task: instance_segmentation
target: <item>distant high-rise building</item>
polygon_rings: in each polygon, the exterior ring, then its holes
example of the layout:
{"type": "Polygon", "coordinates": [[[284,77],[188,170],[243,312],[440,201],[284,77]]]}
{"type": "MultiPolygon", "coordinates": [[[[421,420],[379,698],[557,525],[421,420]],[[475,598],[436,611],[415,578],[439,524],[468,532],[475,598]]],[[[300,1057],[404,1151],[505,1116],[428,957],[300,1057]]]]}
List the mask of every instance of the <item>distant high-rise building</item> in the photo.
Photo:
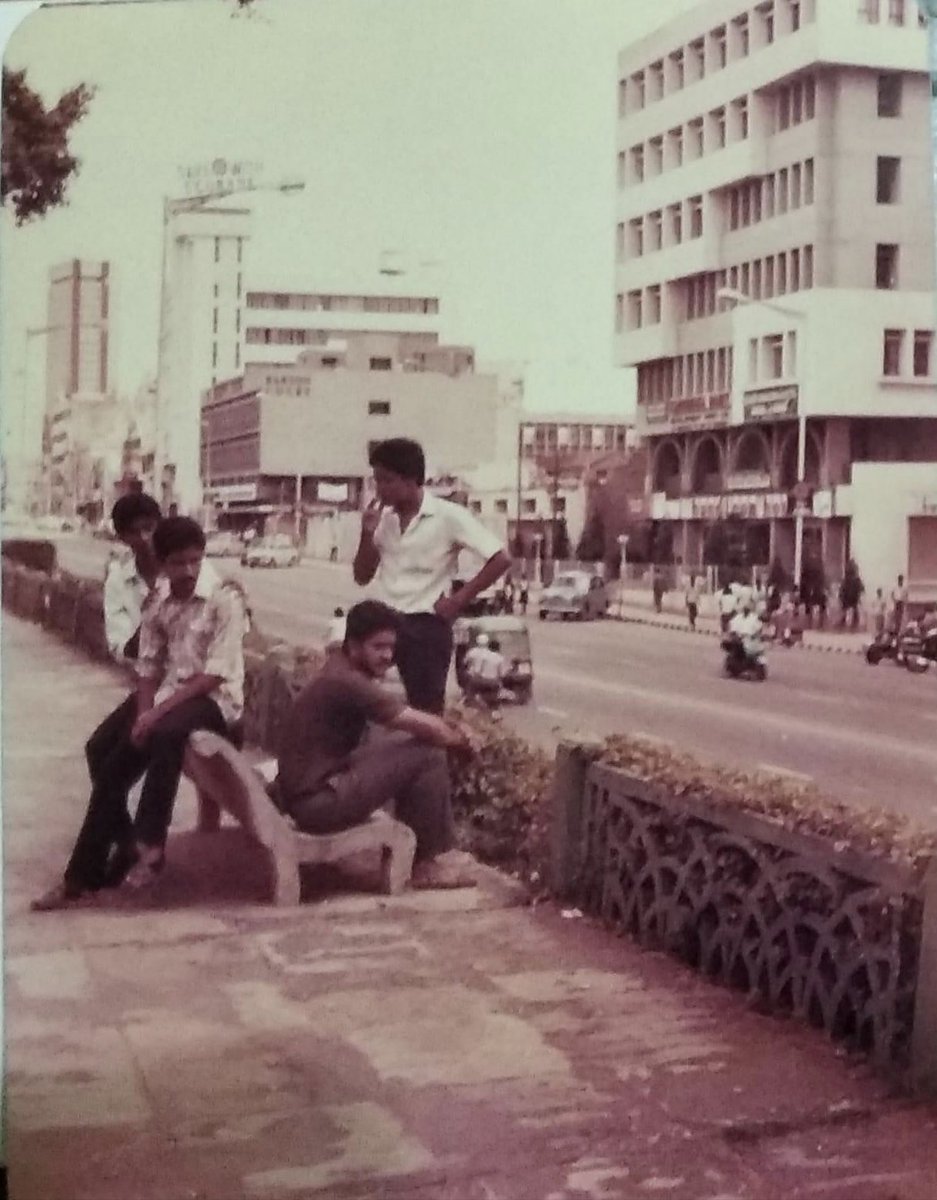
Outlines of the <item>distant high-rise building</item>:
{"type": "Polygon", "coordinates": [[[109,358],[108,327],[110,276],[108,263],[73,259],[50,269],[47,310],[46,373],[46,410],[53,410],[60,399],[78,393],[105,393],[109,387],[109,358]]]}

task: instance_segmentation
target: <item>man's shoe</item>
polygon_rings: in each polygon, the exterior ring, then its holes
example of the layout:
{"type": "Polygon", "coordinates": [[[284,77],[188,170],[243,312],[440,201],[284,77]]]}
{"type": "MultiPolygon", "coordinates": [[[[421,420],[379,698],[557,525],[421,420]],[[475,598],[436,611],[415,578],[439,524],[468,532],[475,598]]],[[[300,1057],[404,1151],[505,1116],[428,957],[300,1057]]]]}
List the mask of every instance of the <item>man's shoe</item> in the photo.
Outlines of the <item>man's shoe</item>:
{"type": "Polygon", "coordinates": [[[82,902],[87,902],[92,899],[94,893],[74,888],[66,883],[60,882],[30,904],[31,911],[38,912],[54,911],[75,906],[82,902]]]}
{"type": "Polygon", "coordinates": [[[449,852],[415,864],[409,885],[416,890],[469,888],[477,886],[477,880],[469,865],[471,861],[470,857],[456,852],[449,852]]]}

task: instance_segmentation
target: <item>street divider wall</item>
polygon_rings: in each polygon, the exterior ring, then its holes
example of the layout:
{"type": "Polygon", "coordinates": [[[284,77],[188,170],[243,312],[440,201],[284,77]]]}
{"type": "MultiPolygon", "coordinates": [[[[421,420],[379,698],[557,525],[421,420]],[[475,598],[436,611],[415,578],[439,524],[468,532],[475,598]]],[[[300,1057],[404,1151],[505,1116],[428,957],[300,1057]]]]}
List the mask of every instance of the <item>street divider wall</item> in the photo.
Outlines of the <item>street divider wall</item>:
{"type": "MultiPolygon", "coordinates": [[[[894,814],[852,809],[792,780],[708,766],[661,743],[623,736],[592,743],[561,743],[555,759],[480,715],[470,716],[480,747],[473,761],[453,766],[453,800],[463,844],[481,859],[519,874],[535,894],[553,895],[645,946],[671,953],[710,978],[746,992],[759,1009],[811,1022],[921,1090],[937,1093],[937,839],[894,814]]],[[[48,575],[3,558],[3,607],[43,626],[98,660],[106,660],[101,585],[63,573],[48,575]]],[[[265,638],[255,628],[246,638],[245,740],[273,755],[288,705],[323,662],[322,653],[265,638]]]]}

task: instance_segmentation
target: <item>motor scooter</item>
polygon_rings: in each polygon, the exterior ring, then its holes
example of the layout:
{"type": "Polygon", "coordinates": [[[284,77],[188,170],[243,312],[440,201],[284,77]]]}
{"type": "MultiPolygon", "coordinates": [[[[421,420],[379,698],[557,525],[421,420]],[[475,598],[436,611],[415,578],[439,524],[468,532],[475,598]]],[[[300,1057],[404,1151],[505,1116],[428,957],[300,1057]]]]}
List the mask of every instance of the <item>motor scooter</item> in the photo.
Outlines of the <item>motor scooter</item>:
{"type": "Polygon", "coordinates": [[[763,648],[760,641],[751,640],[748,646],[739,634],[729,633],[722,638],[721,647],[725,653],[724,668],[726,675],[732,678],[741,678],[750,677],[760,682],[767,678],[767,667],[763,648]]]}

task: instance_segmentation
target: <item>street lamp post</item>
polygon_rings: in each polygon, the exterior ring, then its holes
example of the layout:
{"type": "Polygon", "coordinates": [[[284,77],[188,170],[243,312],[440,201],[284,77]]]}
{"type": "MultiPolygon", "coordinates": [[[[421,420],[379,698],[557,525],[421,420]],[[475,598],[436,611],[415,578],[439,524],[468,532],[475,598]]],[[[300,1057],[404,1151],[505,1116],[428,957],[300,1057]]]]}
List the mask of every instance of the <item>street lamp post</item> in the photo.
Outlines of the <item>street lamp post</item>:
{"type": "Polygon", "coordinates": [[[154,430],[155,443],[153,472],[155,489],[162,491],[162,475],[166,466],[162,444],[165,431],[166,378],[167,294],[170,223],[175,217],[188,212],[197,212],[207,204],[241,194],[259,192],[276,192],[287,194],[304,190],[305,182],[301,180],[286,180],[277,184],[265,185],[246,182],[183,198],[163,197],[162,249],[160,283],[160,300],[158,330],[156,395],[154,430]]]}
{"type": "MultiPolygon", "coordinates": [[[[795,495],[794,587],[800,589],[803,562],[804,518],[806,510],[804,500],[806,457],[806,415],[803,402],[803,389],[801,385],[798,389],[797,424],[797,475],[795,495]]],[[[806,314],[803,310],[773,303],[769,301],[756,299],[736,289],[720,287],[715,298],[737,305],[758,305],[785,316],[794,318],[805,328],[806,314]]],[[[805,358],[804,345],[800,346],[798,357],[801,363],[805,358]]]]}

